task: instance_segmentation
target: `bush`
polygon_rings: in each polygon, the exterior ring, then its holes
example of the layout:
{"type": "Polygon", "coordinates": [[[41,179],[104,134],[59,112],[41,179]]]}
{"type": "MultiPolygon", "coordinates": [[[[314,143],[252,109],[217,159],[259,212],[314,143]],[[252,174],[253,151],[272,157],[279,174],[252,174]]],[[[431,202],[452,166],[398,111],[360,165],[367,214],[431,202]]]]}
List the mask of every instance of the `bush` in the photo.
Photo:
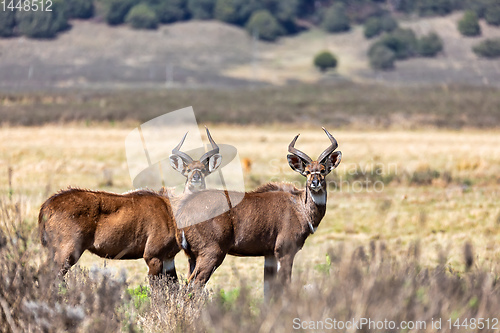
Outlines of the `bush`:
{"type": "Polygon", "coordinates": [[[263,40],[269,41],[273,41],[285,33],[283,29],[275,18],[271,15],[269,11],[265,10],[259,10],[252,15],[247,24],[246,27],[247,30],[250,35],[257,33],[259,38],[263,40]]]}
{"type": "Polygon", "coordinates": [[[93,0],[66,0],[67,10],[67,14],[69,18],[73,18],[86,19],[90,18],[94,16],[94,5],[93,0]]]}
{"type": "Polygon", "coordinates": [[[475,12],[471,10],[467,10],[464,14],[461,20],[459,20],[458,25],[458,29],[463,36],[476,36],[481,35],[481,28],[479,24],[479,20],[477,15],[476,12],[475,12]]]}
{"type": "Polygon", "coordinates": [[[364,36],[368,39],[375,37],[381,34],[382,30],[382,28],[381,19],[377,17],[373,17],[369,19],[368,19],[364,25],[364,36]]]}
{"type": "Polygon", "coordinates": [[[14,35],[14,30],[16,23],[15,19],[16,13],[15,11],[6,10],[6,11],[1,10],[0,13],[0,37],[10,37],[14,35]]]}
{"type": "Polygon", "coordinates": [[[214,13],[214,17],[218,20],[232,24],[236,24],[239,20],[237,1],[233,0],[217,0],[215,6],[214,13]]]}
{"type": "Polygon", "coordinates": [[[192,17],[192,18],[202,20],[208,20],[213,18],[214,14],[215,0],[188,0],[188,10],[192,17]]]}
{"type": "Polygon", "coordinates": [[[320,71],[324,72],[331,68],[336,68],[338,63],[337,59],[336,58],[331,52],[327,51],[322,51],[315,56],[314,61],[314,66],[318,68],[320,71]]]}
{"type": "Polygon", "coordinates": [[[108,5],[106,16],[106,20],[109,25],[118,25],[124,23],[127,15],[130,10],[137,2],[133,0],[109,0],[108,5]]]}
{"type": "Polygon", "coordinates": [[[486,12],[487,2],[489,0],[466,0],[464,4],[463,9],[467,10],[471,10],[475,12],[479,18],[483,18],[486,12]]]}
{"type": "Polygon", "coordinates": [[[149,5],[149,6],[155,13],[160,23],[165,23],[165,24],[174,22],[184,20],[187,16],[186,0],[149,0],[145,2],[149,5]]]}
{"type": "MultiPolygon", "coordinates": [[[[17,11],[16,16],[17,26],[20,34],[25,35],[31,38],[52,38],[56,36],[58,32],[68,29],[69,25],[67,20],[65,4],[62,0],[52,0],[52,11],[17,11]]],[[[41,7],[42,0],[38,3],[41,7]]],[[[46,1],[42,1],[45,7],[46,1]]]]}
{"type": "Polygon", "coordinates": [[[497,38],[493,39],[487,39],[485,40],[473,47],[473,52],[477,54],[479,56],[492,59],[495,58],[499,58],[500,56],[500,38],[497,38]]]}
{"type": "Polygon", "coordinates": [[[406,59],[415,55],[417,50],[417,39],[415,34],[412,29],[408,29],[398,28],[392,32],[387,34],[380,39],[379,43],[385,46],[392,51],[393,51],[397,59],[406,59]]]}
{"type": "Polygon", "coordinates": [[[431,33],[422,37],[418,41],[417,48],[419,56],[428,57],[434,57],[443,50],[443,42],[439,35],[435,33],[431,33]]]}
{"type": "Polygon", "coordinates": [[[133,7],[128,13],[126,18],[126,22],[130,24],[134,29],[156,29],[158,25],[158,19],[155,14],[147,4],[142,3],[133,7]]]}
{"type": "Polygon", "coordinates": [[[488,0],[486,8],[484,17],[487,23],[491,25],[498,26],[500,26],[500,0],[488,0]]]}
{"type": "Polygon", "coordinates": [[[416,3],[417,10],[420,16],[443,16],[451,13],[453,9],[453,4],[451,0],[417,0],[416,3]]]}
{"type": "Polygon", "coordinates": [[[369,59],[370,65],[373,69],[378,70],[387,70],[394,69],[395,65],[396,56],[394,52],[390,49],[384,45],[376,43],[370,48],[369,53],[369,59]]]}
{"type": "Polygon", "coordinates": [[[345,11],[345,6],[341,3],[336,3],[327,10],[324,17],[322,24],[323,29],[329,32],[333,32],[333,33],[349,31],[350,29],[350,22],[348,17],[345,11]]]}
{"type": "Polygon", "coordinates": [[[388,15],[381,17],[381,20],[382,30],[386,32],[391,32],[398,28],[398,23],[392,16],[388,15]]]}
{"type": "Polygon", "coordinates": [[[383,32],[390,32],[394,30],[399,26],[396,20],[390,16],[384,16],[382,17],[373,17],[367,20],[364,26],[364,36],[368,39],[375,37],[379,35],[383,32]]]}

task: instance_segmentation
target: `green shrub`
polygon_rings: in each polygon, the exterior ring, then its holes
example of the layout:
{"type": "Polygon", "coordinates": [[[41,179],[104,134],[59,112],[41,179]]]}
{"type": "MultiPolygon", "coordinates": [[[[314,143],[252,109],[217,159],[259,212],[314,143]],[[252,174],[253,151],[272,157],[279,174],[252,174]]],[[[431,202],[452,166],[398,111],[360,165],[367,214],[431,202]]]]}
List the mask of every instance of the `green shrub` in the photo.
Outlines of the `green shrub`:
{"type": "Polygon", "coordinates": [[[376,43],[369,49],[369,59],[370,65],[373,69],[378,70],[387,70],[394,69],[395,65],[396,56],[394,52],[390,49],[384,45],[376,43]]]}
{"type": "Polygon", "coordinates": [[[142,3],[133,7],[128,13],[126,18],[126,22],[130,24],[134,29],[156,29],[158,25],[158,19],[155,14],[152,10],[147,4],[142,3]]]}
{"type": "Polygon", "coordinates": [[[69,18],[73,18],[86,19],[90,18],[94,16],[94,4],[93,0],[66,0],[67,10],[67,14],[69,18]]]}
{"type": "Polygon", "coordinates": [[[433,32],[422,37],[418,40],[417,46],[418,54],[424,57],[434,57],[443,50],[443,42],[440,36],[433,32]]]}
{"type": "Polygon", "coordinates": [[[486,12],[487,2],[490,0],[466,0],[463,6],[463,9],[467,10],[471,10],[475,12],[479,18],[483,18],[486,12]]]}
{"type": "Polygon", "coordinates": [[[386,32],[391,32],[398,28],[398,23],[393,17],[389,15],[384,15],[386,16],[382,16],[381,19],[382,30],[386,32]]]}
{"type": "Polygon", "coordinates": [[[235,24],[239,21],[238,9],[236,0],[217,0],[215,5],[214,14],[215,19],[225,22],[235,24]]]}
{"type": "Polygon", "coordinates": [[[341,3],[336,3],[327,10],[323,19],[322,24],[322,28],[327,31],[335,33],[340,32],[344,32],[350,30],[350,21],[347,15],[345,10],[345,6],[341,3]]]}
{"type": "Polygon", "coordinates": [[[188,0],[188,10],[192,17],[192,18],[202,20],[208,20],[213,18],[214,14],[215,0],[188,0]]]}
{"type": "Polygon", "coordinates": [[[130,10],[138,1],[132,0],[109,0],[107,4],[106,20],[109,25],[118,25],[124,23],[127,15],[130,10]]]}
{"type": "Polygon", "coordinates": [[[248,22],[246,26],[248,33],[252,35],[257,33],[259,38],[263,40],[270,41],[274,41],[280,36],[284,34],[284,30],[275,18],[271,15],[269,11],[265,10],[259,10],[252,15],[248,22]]]}
{"type": "Polygon", "coordinates": [[[479,24],[479,21],[478,16],[476,12],[471,10],[467,10],[464,14],[461,20],[459,20],[458,25],[458,29],[462,35],[467,36],[476,36],[481,35],[481,28],[479,24]]]}
{"type": "Polygon", "coordinates": [[[186,0],[147,0],[146,2],[149,6],[155,13],[159,21],[159,22],[167,24],[183,20],[187,17],[187,5],[186,0]]]}
{"type": "MultiPolygon", "coordinates": [[[[17,11],[16,16],[17,28],[20,34],[32,38],[52,38],[56,36],[58,32],[68,29],[69,25],[67,20],[65,4],[62,0],[53,0],[51,7],[52,11],[45,11],[40,10],[36,11],[17,11]]],[[[43,3],[46,7],[46,1],[39,1],[39,7],[43,3]]]]}
{"type": "Polygon", "coordinates": [[[375,37],[379,35],[383,32],[390,32],[394,30],[398,27],[398,23],[395,19],[388,15],[380,17],[373,17],[369,19],[365,22],[364,29],[364,36],[368,39],[375,37]]]}
{"type": "Polygon", "coordinates": [[[364,36],[368,39],[370,39],[377,36],[381,34],[382,30],[382,26],[381,19],[377,17],[372,17],[365,22],[364,27],[364,36]]]}
{"type": "Polygon", "coordinates": [[[398,28],[392,32],[387,34],[380,39],[379,43],[385,46],[389,49],[393,51],[397,59],[406,59],[415,55],[417,50],[417,39],[415,34],[412,29],[408,29],[398,28]]]}
{"type": "Polygon", "coordinates": [[[10,37],[14,35],[14,30],[16,23],[15,19],[16,13],[15,11],[6,10],[6,11],[1,10],[0,13],[0,37],[10,37]]]}
{"type": "Polygon", "coordinates": [[[451,0],[417,0],[416,3],[417,10],[420,16],[443,16],[451,13],[453,9],[453,4],[451,0]]]}
{"type": "Polygon", "coordinates": [[[488,0],[484,16],[485,19],[488,24],[496,26],[500,26],[500,0],[488,0]]]}
{"type": "Polygon", "coordinates": [[[318,68],[320,71],[324,72],[331,68],[336,68],[338,63],[337,58],[330,52],[325,50],[317,54],[314,59],[314,66],[318,68]]]}
{"type": "Polygon", "coordinates": [[[487,39],[481,42],[475,46],[473,48],[473,52],[477,54],[479,56],[492,59],[495,58],[499,58],[500,56],[500,38],[495,38],[493,39],[487,39]]]}

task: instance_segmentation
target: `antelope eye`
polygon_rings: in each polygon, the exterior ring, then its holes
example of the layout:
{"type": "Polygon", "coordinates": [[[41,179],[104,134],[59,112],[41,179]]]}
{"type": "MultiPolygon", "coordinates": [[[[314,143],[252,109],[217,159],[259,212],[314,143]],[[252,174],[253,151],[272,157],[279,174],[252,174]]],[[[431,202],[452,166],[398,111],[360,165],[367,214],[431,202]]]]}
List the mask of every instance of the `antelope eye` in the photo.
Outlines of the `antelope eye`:
{"type": "Polygon", "coordinates": [[[191,171],[192,170],[188,168],[187,167],[186,172],[190,173],[191,171]]]}
{"type": "Polygon", "coordinates": [[[323,168],[321,171],[320,169],[320,174],[324,175],[325,174],[325,170],[323,168]]]}

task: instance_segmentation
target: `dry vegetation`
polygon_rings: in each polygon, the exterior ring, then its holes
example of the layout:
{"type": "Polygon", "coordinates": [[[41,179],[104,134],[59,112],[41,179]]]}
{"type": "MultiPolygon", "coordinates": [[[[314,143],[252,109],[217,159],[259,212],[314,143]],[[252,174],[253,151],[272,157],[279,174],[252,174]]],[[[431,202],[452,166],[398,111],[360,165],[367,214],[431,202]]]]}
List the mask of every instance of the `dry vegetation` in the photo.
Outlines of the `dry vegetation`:
{"type": "Polygon", "coordinates": [[[171,110],[175,110],[192,105],[200,122],[235,124],[270,124],[277,123],[325,125],[349,129],[411,129],[427,127],[451,129],[468,128],[496,128],[500,122],[500,92],[498,88],[485,88],[460,86],[394,87],[346,83],[338,84],[325,83],[313,85],[294,85],[253,89],[221,90],[135,90],[94,92],[86,90],[76,92],[0,93],[0,122],[15,125],[34,125],[78,121],[84,121],[90,126],[94,122],[108,121],[112,124],[126,120],[130,123],[144,122],[171,110]]]}
{"type": "MultiPolygon", "coordinates": [[[[328,210],[318,232],[309,238],[295,260],[293,287],[280,301],[267,305],[262,300],[262,258],[242,258],[228,257],[209,282],[208,291],[191,290],[186,287],[177,288],[160,281],[152,292],[137,286],[146,285],[146,264],[141,261],[106,261],[86,253],[79,262],[81,268],[73,268],[65,283],[54,281],[45,249],[41,248],[36,230],[36,218],[40,204],[53,192],[69,185],[123,192],[131,187],[125,160],[124,139],[134,125],[118,124],[72,124],[25,128],[5,126],[0,129],[0,273],[1,331],[37,331],[41,330],[108,331],[141,329],[145,331],[175,330],[180,331],[291,331],[295,316],[309,321],[330,318],[370,317],[374,320],[425,320],[429,326],[432,318],[494,318],[500,305],[500,295],[497,284],[500,234],[500,212],[497,203],[500,166],[499,133],[492,131],[358,131],[329,128],[339,142],[344,158],[335,175],[330,176],[328,210]],[[464,248],[466,243],[471,245],[465,257],[464,248]]],[[[252,160],[252,170],[244,176],[248,189],[270,180],[289,180],[302,187],[303,179],[292,172],[286,162],[286,146],[297,132],[301,133],[297,147],[313,156],[320,153],[326,139],[319,127],[300,128],[279,126],[249,127],[211,125],[215,140],[237,146],[240,156],[252,160]]],[[[187,260],[181,252],[175,260],[182,277],[187,273],[187,260]]]]}

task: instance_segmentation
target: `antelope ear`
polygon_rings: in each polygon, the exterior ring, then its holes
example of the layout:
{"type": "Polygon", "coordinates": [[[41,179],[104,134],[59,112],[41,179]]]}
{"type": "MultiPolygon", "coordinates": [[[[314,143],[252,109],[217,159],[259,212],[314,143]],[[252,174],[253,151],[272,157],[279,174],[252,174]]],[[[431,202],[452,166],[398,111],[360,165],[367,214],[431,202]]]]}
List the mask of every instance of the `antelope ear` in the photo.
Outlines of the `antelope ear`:
{"type": "Polygon", "coordinates": [[[209,172],[211,173],[220,167],[222,160],[222,156],[219,154],[214,154],[209,158],[208,163],[209,172]]]}
{"type": "Polygon", "coordinates": [[[340,161],[341,163],[342,153],[339,151],[337,151],[330,154],[330,155],[326,157],[324,164],[325,164],[327,170],[327,174],[328,174],[339,165],[340,161]]]}
{"type": "Polygon", "coordinates": [[[173,154],[169,156],[170,165],[171,165],[173,169],[179,172],[183,175],[184,175],[185,164],[181,157],[178,156],[174,154],[173,154]]]}
{"type": "Polygon", "coordinates": [[[300,158],[297,156],[292,154],[288,154],[287,156],[288,162],[291,168],[295,171],[299,173],[304,176],[305,176],[305,169],[306,165],[304,161],[300,158]]]}

